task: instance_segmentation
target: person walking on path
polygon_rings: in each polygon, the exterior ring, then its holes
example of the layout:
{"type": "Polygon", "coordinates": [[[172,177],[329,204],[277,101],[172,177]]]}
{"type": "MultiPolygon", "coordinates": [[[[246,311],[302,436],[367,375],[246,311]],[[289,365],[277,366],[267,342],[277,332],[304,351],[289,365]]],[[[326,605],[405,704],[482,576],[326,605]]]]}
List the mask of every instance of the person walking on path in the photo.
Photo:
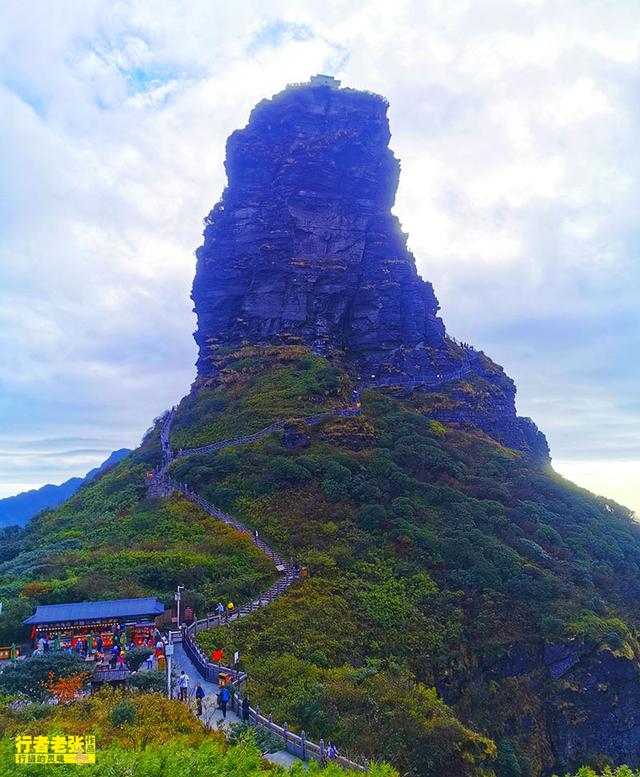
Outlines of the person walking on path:
{"type": "Polygon", "coordinates": [[[245,696],[242,703],[242,718],[243,722],[248,724],[250,721],[250,703],[249,698],[245,696]]]}
{"type": "Polygon", "coordinates": [[[189,679],[188,675],[182,669],[179,679],[179,685],[180,701],[186,702],[187,698],[189,679]]]}
{"type": "Polygon", "coordinates": [[[230,699],[230,694],[228,689],[223,686],[219,692],[217,698],[219,707],[222,710],[223,718],[226,719],[227,709],[227,705],[230,699]]]}
{"type": "Polygon", "coordinates": [[[153,653],[151,653],[147,656],[146,661],[146,667],[148,671],[151,671],[153,666],[153,653]]]}
{"type": "Polygon", "coordinates": [[[329,742],[327,748],[327,757],[330,761],[331,760],[335,759],[338,755],[338,753],[337,749],[334,744],[330,741],[329,742]]]}
{"type": "Polygon", "coordinates": [[[203,711],[203,700],[205,696],[205,692],[200,683],[201,682],[196,682],[196,688],[195,693],[197,709],[197,715],[201,718],[203,711]]]}

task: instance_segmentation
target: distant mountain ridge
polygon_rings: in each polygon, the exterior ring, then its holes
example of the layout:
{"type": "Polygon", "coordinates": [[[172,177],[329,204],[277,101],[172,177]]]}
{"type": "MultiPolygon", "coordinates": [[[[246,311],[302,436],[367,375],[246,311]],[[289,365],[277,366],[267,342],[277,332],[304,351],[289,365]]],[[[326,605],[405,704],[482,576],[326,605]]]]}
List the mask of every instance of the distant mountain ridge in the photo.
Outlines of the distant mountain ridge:
{"type": "Polygon", "coordinates": [[[107,459],[98,467],[92,469],[83,477],[73,477],[58,485],[47,484],[39,488],[20,493],[14,496],[0,499],[0,526],[23,525],[31,518],[42,510],[58,506],[76,493],[83,484],[91,480],[104,470],[116,464],[132,451],[127,448],[121,448],[111,453],[107,459]]]}

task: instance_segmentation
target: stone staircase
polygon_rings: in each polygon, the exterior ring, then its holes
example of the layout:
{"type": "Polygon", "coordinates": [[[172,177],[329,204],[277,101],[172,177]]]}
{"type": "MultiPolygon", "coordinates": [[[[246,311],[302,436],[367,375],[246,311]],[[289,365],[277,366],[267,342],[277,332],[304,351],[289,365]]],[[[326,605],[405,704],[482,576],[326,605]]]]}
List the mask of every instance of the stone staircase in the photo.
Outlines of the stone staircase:
{"type": "MultiPolygon", "coordinates": [[[[199,631],[217,627],[246,616],[270,604],[286,592],[293,583],[300,579],[300,568],[297,563],[285,559],[268,545],[258,534],[199,495],[185,483],[179,483],[168,475],[168,467],[175,457],[170,446],[170,431],[175,412],[174,406],[164,420],[160,433],[163,456],[163,464],[153,472],[148,491],[150,495],[167,498],[177,491],[213,517],[231,527],[251,537],[253,544],[272,561],[281,576],[267,591],[223,616],[211,612],[205,618],[194,620],[188,627],[184,627],[175,634],[189,659],[207,682],[218,684],[220,672],[225,672],[236,679],[238,685],[243,686],[247,679],[247,674],[209,661],[194,638],[199,631]]],[[[285,751],[304,761],[314,759],[324,763],[326,754],[323,740],[318,744],[306,740],[304,730],[299,736],[289,732],[286,722],[282,727],[260,714],[260,709],[249,708],[252,724],[266,729],[273,735],[282,740],[285,751]]],[[[177,456],[186,456],[214,452],[223,448],[255,442],[284,427],[287,421],[279,421],[253,434],[221,441],[207,446],[180,451],[177,456]]],[[[358,403],[335,411],[307,417],[302,420],[311,425],[318,423],[325,418],[337,415],[359,415],[359,391],[355,392],[358,403]]],[[[341,756],[333,761],[337,765],[357,771],[365,772],[369,769],[360,763],[341,756]]],[[[242,699],[239,693],[233,692],[230,708],[239,713],[242,699]]]]}

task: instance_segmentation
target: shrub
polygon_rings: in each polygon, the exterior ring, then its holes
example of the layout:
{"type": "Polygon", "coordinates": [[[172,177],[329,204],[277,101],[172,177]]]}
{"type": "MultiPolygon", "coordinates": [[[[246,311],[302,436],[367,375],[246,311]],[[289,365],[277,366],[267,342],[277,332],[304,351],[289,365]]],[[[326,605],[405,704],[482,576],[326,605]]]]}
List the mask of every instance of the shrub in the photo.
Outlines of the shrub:
{"type": "Polygon", "coordinates": [[[266,460],[265,465],[265,475],[264,480],[265,484],[282,488],[290,487],[309,480],[311,476],[308,470],[304,467],[297,464],[284,456],[277,456],[266,460]]]}
{"type": "Polygon", "coordinates": [[[90,673],[85,662],[80,658],[64,653],[38,655],[5,667],[0,675],[0,691],[9,695],[22,695],[34,701],[44,701],[52,695],[51,686],[61,678],[77,675],[88,678],[90,673]]]}
{"type": "Polygon", "coordinates": [[[152,670],[137,673],[131,676],[129,683],[131,687],[138,689],[140,691],[150,693],[165,693],[167,689],[167,677],[166,672],[157,670],[152,670]]]}
{"type": "Polygon", "coordinates": [[[127,650],[126,655],[126,661],[128,669],[133,672],[137,671],[149,655],[153,653],[152,649],[145,647],[137,647],[132,650],[127,650]]]}
{"type": "Polygon", "coordinates": [[[120,727],[126,724],[133,725],[136,721],[136,708],[133,702],[129,699],[124,699],[114,704],[111,711],[111,722],[114,727],[120,727]]]}
{"type": "Polygon", "coordinates": [[[232,724],[229,731],[228,740],[230,744],[237,744],[243,741],[252,741],[259,750],[261,754],[274,753],[283,749],[282,741],[263,728],[254,728],[245,722],[240,724],[232,724]]]}
{"type": "Polygon", "coordinates": [[[358,523],[364,528],[370,530],[375,530],[384,524],[388,517],[385,509],[382,505],[373,504],[363,506],[358,513],[358,523]]]}
{"type": "Polygon", "coordinates": [[[34,602],[29,598],[22,596],[17,596],[6,598],[3,595],[3,608],[0,614],[0,644],[9,646],[12,642],[19,643],[27,636],[28,632],[27,627],[21,622],[27,617],[32,614],[34,607],[34,602]]]}

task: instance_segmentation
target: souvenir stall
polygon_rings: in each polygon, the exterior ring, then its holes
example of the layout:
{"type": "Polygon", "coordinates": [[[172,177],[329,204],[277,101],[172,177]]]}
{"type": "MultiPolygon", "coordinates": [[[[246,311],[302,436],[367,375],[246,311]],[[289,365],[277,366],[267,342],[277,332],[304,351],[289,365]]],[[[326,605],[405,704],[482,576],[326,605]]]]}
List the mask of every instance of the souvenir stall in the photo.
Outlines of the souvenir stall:
{"type": "Polygon", "coordinates": [[[38,606],[35,613],[23,622],[32,627],[31,635],[34,646],[46,642],[46,649],[53,651],[75,651],[79,640],[85,641],[88,654],[98,649],[101,643],[103,651],[117,642],[123,645],[128,645],[133,641],[137,647],[147,644],[153,645],[153,637],[156,626],[156,619],[164,613],[164,605],[154,598],[139,598],[118,600],[72,603],[38,606]]]}

